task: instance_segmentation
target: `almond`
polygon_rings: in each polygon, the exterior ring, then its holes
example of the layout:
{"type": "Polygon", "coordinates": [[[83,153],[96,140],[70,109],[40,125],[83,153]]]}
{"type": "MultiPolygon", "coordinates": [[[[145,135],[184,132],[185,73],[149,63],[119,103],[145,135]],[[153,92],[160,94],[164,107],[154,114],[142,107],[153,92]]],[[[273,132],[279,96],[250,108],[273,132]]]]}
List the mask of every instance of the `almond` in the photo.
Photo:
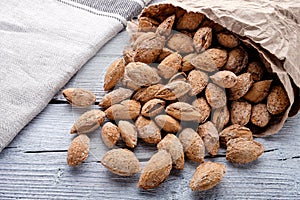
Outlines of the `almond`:
{"type": "Polygon", "coordinates": [[[158,66],[158,74],[164,78],[167,79],[171,78],[174,74],[176,74],[181,67],[182,58],[181,55],[176,52],[177,53],[173,53],[165,58],[158,66]]]}
{"type": "Polygon", "coordinates": [[[198,55],[191,60],[191,64],[197,69],[209,72],[212,72],[217,70],[221,68],[227,61],[227,52],[224,50],[213,48],[211,48],[198,55]]]}
{"type": "Polygon", "coordinates": [[[124,101],[123,101],[119,104],[112,105],[112,106],[105,110],[105,113],[108,119],[113,120],[123,119],[124,120],[134,119],[139,116],[140,111],[141,107],[140,103],[134,100],[126,100],[124,101]]]}
{"type": "Polygon", "coordinates": [[[147,87],[138,89],[136,92],[133,97],[133,99],[140,102],[144,104],[145,103],[152,99],[154,99],[157,92],[165,86],[161,84],[157,84],[147,87]]]}
{"type": "Polygon", "coordinates": [[[192,89],[189,93],[192,96],[194,96],[198,94],[204,90],[208,83],[209,79],[208,75],[205,73],[198,70],[193,70],[189,73],[188,78],[188,83],[191,85],[192,89]]]}
{"type": "Polygon", "coordinates": [[[242,138],[238,138],[230,140],[229,140],[228,144],[227,142],[226,158],[229,161],[235,163],[245,164],[253,161],[258,159],[258,157],[262,155],[264,151],[264,148],[262,144],[253,140],[249,140],[242,138]]]}
{"type": "Polygon", "coordinates": [[[249,101],[254,103],[258,103],[262,101],[268,96],[272,81],[273,80],[265,80],[263,81],[255,82],[249,90],[245,95],[244,98],[249,101]]]}
{"type": "Polygon", "coordinates": [[[228,93],[228,99],[231,100],[237,100],[244,96],[249,90],[253,83],[253,81],[250,73],[243,73],[237,77],[237,83],[231,88],[229,88],[228,93]]]}
{"type": "Polygon", "coordinates": [[[120,122],[119,120],[118,127],[120,131],[121,135],[123,141],[127,144],[125,145],[131,148],[135,148],[135,147],[137,144],[137,131],[135,126],[131,123],[130,122],[121,120],[120,122]]]}
{"type": "Polygon", "coordinates": [[[237,77],[234,73],[230,71],[224,70],[225,71],[220,71],[211,76],[210,77],[210,78],[213,82],[214,83],[221,87],[226,88],[232,88],[237,82],[237,77]]]}
{"type": "Polygon", "coordinates": [[[227,142],[231,140],[231,139],[242,138],[243,138],[247,140],[252,140],[253,138],[251,130],[249,128],[236,124],[234,124],[224,129],[219,135],[221,144],[225,146],[226,146],[227,142]]]}
{"type": "Polygon", "coordinates": [[[175,169],[178,169],[183,170],[184,168],[184,156],[183,147],[180,141],[175,135],[171,134],[167,134],[157,145],[158,150],[166,150],[171,156],[173,165],[175,169]]]}
{"type": "Polygon", "coordinates": [[[175,15],[171,15],[173,16],[170,16],[163,21],[158,27],[156,31],[156,33],[164,36],[167,37],[169,36],[172,30],[173,25],[175,20],[175,15]]]}
{"type": "Polygon", "coordinates": [[[62,91],[62,93],[63,95],[70,104],[79,107],[86,107],[90,106],[94,104],[96,100],[96,95],[91,92],[87,90],[78,88],[69,88],[62,91]]]}
{"type": "Polygon", "coordinates": [[[220,183],[226,172],[226,168],[224,164],[218,163],[209,162],[205,162],[205,163],[200,164],[197,168],[190,182],[190,188],[194,191],[199,191],[208,190],[220,183]]]}
{"type": "Polygon", "coordinates": [[[153,99],[144,104],[144,106],[142,108],[141,114],[146,117],[153,117],[161,113],[164,109],[165,105],[165,101],[164,101],[160,99],[153,99]]]}
{"type": "Polygon", "coordinates": [[[184,151],[187,157],[188,158],[193,161],[196,162],[204,162],[205,151],[205,147],[202,139],[201,138],[193,129],[189,128],[185,128],[179,135],[179,139],[182,144],[184,151]]]}
{"type": "Polygon", "coordinates": [[[112,123],[110,122],[108,122],[104,124],[101,130],[101,136],[102,140],[107,147],[109,148],[113,148],[115,144],[116,144],[120,137],[120,131],[118,127],[112,123]]]}
{"type": "Polygon", "coordinates": [[[271,116],[267,109],[267,105],[265,104],[259,104],[252,106],[252,110],[251,119],[252,124],[253,124],[260,127],[266,127],[269,122],[271,118],[271,116]]]}
{"type": "Polygon", "coordinates": [[[251,111],[252,107],[251,104],[245,101],[233,101],[231,104],[230,114],[231,118],[231,123],[234,124],[238,124],[243,126],[244,125],[248,124],[249,121],[251,116],[251,111]]]}
{"type": "Polygon", "coordinates": [[[68,165],[73,167],[74,166],[80,165],[88,156],[89,151],[90,147],[90,140],[87,135],[81,134],[83,135],[79,135],[75,138],[74,138],[69,147],[67,157],[67,161],[68,165]]]}
{"type": "Polygon", "coordinates": [[[103,124],[105,118],[105,114],[103,111],[99,110],[91,110],[84,113],[84,114],[79,117],[72,127],[70,133],[72,134],[76,133],[79,134],[83,134],[87,133],[92,132],[98,128],[103,124]]]}
{"type": "Polygon", "coordinates": [[[176,119],[183,121],[199,121],[199,120],[201,117],[201,115],[197,107],[194,106],[184,102],[177,102],[169,105],[166,109],[166,113],[175,118],[176,119]]]}
{"type": "Polygon", "coordinates": [[[192,31],[197,29],[197,28],[205,17],[203,14],[192,12],[187,12],[180,18],[179,19],[177,24],[176,27],[177,30],[188,30],[192,31]]]}
{"type": "Polygon", "coordinates": [[[227,102],[227,98],[226,95],[225,90],[212,83],[209,83],[206,88],[205,93],[206,98],[208,103],[209,103],[212,108],[218,108],[223,107],[225,106],[227,102]]]}
{"type": "Polygon", "coordinates": [[[220,44],[225,47],[228,48],[233,48],[238,46],[239,44],[239,40],[236,36],[229,32],[222,32],[217,34],[217,39],[219,43],[220,44]]]}
{"type": "Polygon", "coordinates": [[[204,51],[210,47],[212,43],[212,29],[209,27],[202,27],[198,29],[193,38],[193,42],[195,49],[198,53],[204,51]]]}
{"type": "Polygon", "coordinates": [[[141,171],[141,166],[139,162],[134,153],[126,149],[112,149],[105,154],[101,160],[101,164],[107,168],[110,171],[115,174],[122,176],[131,176],[141,171]]]}
{"type": "Polygon", "coordinates": [[[166,115],[159,115],[155,117],[155,121],[157,125],[165,131],[171,133],[176,133],[181,130],[181,127],[178,121],[171,117],[172,116],[166,115]]]}
{"type": "Polygon", "coordinates": [[[236,47],[230,51],[228,55],[228,59],[226,64],[224,67],[224,69],[234,72],[236,74],[240,72],[247,66],[248,60],[248,53],[241,47],[236,47]]]}
{"type": "Polygon", "coordinates": [[[220,146],[219,141],[219,135],[217,130],[213,123],[209,121],[207,121],[207,122],[199,126],[197,130],[198,133],[201,137],[203,141],[205,146],[208,153],[214,156],[217,155],[220,146]]]}
{"type": "Polygon", "coordinates": [[[169,48],[182,54],[188,54],[194,52],[194,50],[192,38],[184,34],[180,33],[174,33],[170,38],[167,43],[167,45],[169,48]]]}
{"type": "Polygon", "coordinates": [[[131,89],[136,90],[143,86],[149,86],[155,84],[157,84],[161,79],[155,70],[148,65],[144,63],[138,62],[131,62],[126,66],[123,80],[122,84],[126,86],[131,89]]]}
{"type": "Polygon", "coordinates": [[[173,53],[175,52],[170,49],[165,47],[166,48],[163,48],[160,54],[157,59],[157,63],[158,61],[159,63],[167,57],[173,53]]]}
{"type": "Polygon", "coordinates": [[[225,106],[214,110],[212,114],[212,121],[216,127],[218,131],[219,132],[227,125],[230,119],[230,114],[228,109],[227,106],[225,106]]]}
{"type": "Polygon", "coordinates": [[[290,104],[288,95],[283,87],[284,86],[274,86],[269,94],[267,98],[267,108],[268,110],[272,115],[276,115],[281,113],[285,111],[290,104]]]}
{"type": "Polygon", "coordinates": [[[154,154],[151,158],[147,163],[139,179],[138,186],[139,187],[143,189],[149,189],[157,187],[168,177],[172,168],[172,161],[171,156],[168,152],[164,150],[161,150],[154,154]]]}
{"type": "Polygon", "coordinates": [[[210,115],[211,109],[209,105],[204,97],[199,97],[201,98],[198,98],[192,102],[192,105],[196,107],[196,109],[197,107],[200,113],[201,114],[199,119],[199,123],[203,123],[207,120],[210,115]]]}
{"type": "Polygon", "coordinates": [[[135,124],[136,127],[138,131],[138,137],[142,139],[145,142],[151,144],[156,144],[161,141],[161,133],[160,129],[153,121],[142,116],[139,116],[136,121],[135,124]]]}
{"type": "Polygon", "coordinates": [[[119,88],[117,89],[112,91],[106,94],[105,95],[102,99],[99,104],[100,107],[107,108],[111,106],[112,105],[122,102],[122,101],[130,98],[133,93],[133,91],[129,89],[123,88],[119,88]]]}
{"type": "Polygon", "coordinates": [[[253,61],[248,64],[247,72],[250,73],[251,73],[251,75],[254,81],[259,81],[263,78],[264,72],[264,68],[262,63],[257,61],[253,61]]]}
{"type": "Polygon", "coordinates": [[[177,81],[169,83],[162,88],[156,93],[155,97],[158,98],[166,100],[175,100],[183,96],[187,93],[192,89],[190,84],[187,83],[183,81],[177,81]]]}
{"type": "Polygon", "coordinates": [[[104,79],[104,86],[103,86],[105,91],[107,91],[113,89],[123,77],[124,73],[125,66],[125,62],[123,58],[118,58],[120,59],[115,60],[109,67],[106,72],[104,79]]]}

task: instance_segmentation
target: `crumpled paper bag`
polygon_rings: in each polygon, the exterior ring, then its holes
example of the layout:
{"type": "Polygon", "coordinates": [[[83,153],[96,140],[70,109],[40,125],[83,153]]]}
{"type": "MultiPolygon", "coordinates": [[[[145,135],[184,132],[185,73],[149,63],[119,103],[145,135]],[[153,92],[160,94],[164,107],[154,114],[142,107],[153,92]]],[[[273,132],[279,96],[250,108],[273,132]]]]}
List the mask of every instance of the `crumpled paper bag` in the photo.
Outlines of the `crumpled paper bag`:
{"type": "Polygon", "coordinates": [[[300,85],[300,58],[299,54],[300,44],[300,1],[258,0],[253,1],[247,0],[216,0],[212,1],[202,0],[190,0],[186,1],[182,0],[168,0],[161,3],[155,4],[144,9],[141,16],[153,17],[159,15],[167,17],[174,13],[177,6],[188,11],[198,12],[204,14],[210,19],[238,35],[243,42],[248,44],[257,49],[266,67],[271,69],[278,77],[284,86],[290,99],[290,105],[282,117],[273,121],[271,125],[262,133],[255,135],[259,137],[270,135],[278,132],[282,127],[287,118],[294,115],[299,111],[300,103],[299,91],[300,85]]]}

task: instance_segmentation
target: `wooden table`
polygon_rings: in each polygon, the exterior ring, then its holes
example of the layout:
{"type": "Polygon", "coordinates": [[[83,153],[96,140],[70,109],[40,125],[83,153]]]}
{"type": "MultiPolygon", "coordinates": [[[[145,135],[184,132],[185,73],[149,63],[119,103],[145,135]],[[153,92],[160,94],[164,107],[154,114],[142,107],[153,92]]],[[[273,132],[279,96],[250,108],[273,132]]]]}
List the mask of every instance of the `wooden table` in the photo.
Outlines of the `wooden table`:
{"type": "MultiPolygon", "coordinates": [[[[152,198],[157,199],[300,199],[300,114],[288,120],[283,128],[278,134],[258,140],[264,144],[266,151],[258,160],[248,165],[239,166],[228,163],[225,159],[225,151],[221,150],[216,158],[206,158],[208,160],[225,163],[227,167],[227,173],[221,184],[208,191],[200,192],[192,192],[189,187],[189,182],[198,164],[190,161],[186,162],[184,171],[172,170],[171,174],[163,184],[156,189],[146,191],[136,188],[139,174],[129,178],[114,175],[101,165],[99,161],[107,150],[100,137],[100,129],[88,135],[91,139],[91,152],[88,158],[81,166],[74,168],[68,167],[66,163],[67,150],[74,135],[70,135],[69,131],[76,118],[87,109],[76,109],[71,107],[59,93],[42,112],[29,124],[23,129],[15,139],[0,155],[0,199],[24,198],[29,199],[144,199],[152,198]]],[[[122,54],[123,47],[127,44],[128,36],[126,32],[122,32],[101,49],[95,57],[89,61],[65,87],[77,87],[86,88],[96,93],[98,100],[105,94],[102,89],[104,72],[110,63],[122,54]]],[[[143,167],[156,150],[155,146],[150,146],[141,142],[134,151],[143,167]]]]}

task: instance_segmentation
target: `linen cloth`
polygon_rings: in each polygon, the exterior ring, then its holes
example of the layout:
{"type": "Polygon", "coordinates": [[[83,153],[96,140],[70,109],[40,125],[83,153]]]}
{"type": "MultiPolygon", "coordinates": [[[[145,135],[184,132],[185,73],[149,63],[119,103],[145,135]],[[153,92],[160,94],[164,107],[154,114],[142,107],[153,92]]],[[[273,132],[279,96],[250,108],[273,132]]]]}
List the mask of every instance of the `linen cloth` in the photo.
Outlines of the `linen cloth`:
{"type": "Polygon", "coordinates": [[[7,146],[23,127],[33,119],[37,114],[43,110],[52,98],[68,81],[102,46],[119,32],[126,26],[126,21],[137,15],[150,0],[31,0],[8,0],[6,1],[0,1],[0,152],[7,146]]]}

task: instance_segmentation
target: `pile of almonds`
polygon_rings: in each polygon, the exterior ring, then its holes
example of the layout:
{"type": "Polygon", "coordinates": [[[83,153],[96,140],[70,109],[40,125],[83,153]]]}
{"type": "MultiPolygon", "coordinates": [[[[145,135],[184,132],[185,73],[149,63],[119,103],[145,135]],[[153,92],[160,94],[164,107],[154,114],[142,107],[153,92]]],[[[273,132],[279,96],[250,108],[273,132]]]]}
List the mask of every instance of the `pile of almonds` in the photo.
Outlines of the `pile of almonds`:
{"type": "MultiPolygon", "coordinates": [[[[124,56],[116,60],[109,66],[104,79],[104,90],[109,91],[98,105],[105,111],[97,110],[92,110],[85,113],[77,120],[70,132],[79,134],[70,145],[67,161],[70,166],[75,166],[80,164],[87,158],[89,150],[89,139],[86,134],[93,131],[102,126],[101,136],[104,144],[112,149],[103,156],[101,163],[110,171],[121,176],[130,176],[141,171],[141,165],[132,150],[138,145],[138,139],[150,144],[157,144],[158,151],[151,158],[141,172],[138,187],[145,189],[155,188],[167,178],[172,168],[183,170],[186,158],[200,164],[190,182],[191,190],[207,190],[219,183],[225,174],[226,169],[224,164],[210,162],[203,160],[206,152],[212,156],[217,155],[220,146],[226,148],[226,158],[229,162],[244,164],[256,160],[264,151],[263,145],[253,140],[253,132],[258,133],[267,129],[273,119],[280,117],[289,105],[289,100],[286,92],[277,77],[266,68],[256,51],[242,42],[237,36],[208,19],[202,14],[179,10],[174,14],[166,17],[156,16],[156,18],[140,17],[137,31],[132,34],[131,45],[124,50],[124,56]],[[130,150],[114,147],[121,138],[130,150]],[[109,121],[103,125],[106,117],[109,121]]],[[[70,88],[63,91],[64,96],[73,106],[86,107],[94,104],[96,100],[94,93],[78,88],[70,88]]]]}

